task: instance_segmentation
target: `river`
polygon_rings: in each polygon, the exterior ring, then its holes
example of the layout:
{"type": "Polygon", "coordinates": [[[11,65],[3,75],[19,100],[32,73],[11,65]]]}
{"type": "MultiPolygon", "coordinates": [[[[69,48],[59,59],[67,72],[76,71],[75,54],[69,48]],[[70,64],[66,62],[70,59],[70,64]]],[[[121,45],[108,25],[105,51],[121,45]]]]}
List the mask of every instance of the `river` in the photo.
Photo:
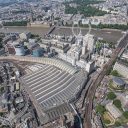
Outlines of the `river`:
{"type": "MultiPolygon", "coordinates": [[[[122,31],[116,30],[103,29],[101,30],[102,29],[95,30],[97,29],[92,29],[91,32],[92,35],[93,33],[96,37],[100,37],[107,41],[116,43],[119,38],[123,35],[122,31]]],[[[31,32],[31,33],[40,35],[41,37],[48,32],[49,28],[41,27],[6,27],[8,28],[0,29],[0,32],[10,33],[11,31],[11,33],[16,32],[22,33],[23,32],[31,32]]],[[[70,28],[62,27],[64,28],[59,28],[55,29],[55,32],[54,30],[53,34],[66,35],[72,35],[72,29],[70,28]]],[[[81,29],[82,35],[85,35],[88,31],[88,29],[83,28],[81,29]]]]}

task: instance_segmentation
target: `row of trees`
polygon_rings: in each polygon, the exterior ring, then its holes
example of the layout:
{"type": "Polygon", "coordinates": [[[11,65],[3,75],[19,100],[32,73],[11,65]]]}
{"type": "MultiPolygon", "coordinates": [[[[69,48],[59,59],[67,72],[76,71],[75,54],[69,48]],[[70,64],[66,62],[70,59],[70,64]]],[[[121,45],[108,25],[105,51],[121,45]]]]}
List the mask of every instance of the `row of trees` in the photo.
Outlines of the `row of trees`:
{"type": "MultiPolygon", "coordinates": [[[[101,24],[101,23],[98,25],[92,25],[91,24],[92,28],[102,29],[106,28],[113,29],[126,30],[128,30],[128,23],[127,25],[115,24],[101,24]]],[[[81,27],[86,27],[84,28],[88,27],[88,25],[84,25],[80,24],[81,27]]]]}
{"type": "Polygon", "coordinates": [[[115,24],[100,24],[96,27],[101,29],[106,28],[115,29],[128,30],[128,23],[127,25],[115,24]]]}
{"type": "Polygon", "coordinates": [[[94,7],[90,6],[79,5],[77,9],[78,9],[79,13],[84,15],[85,17],[96,16],[102,16],[108,13],[104,11],[102,11],[94,7]]]}
{"type": "MultiPolygon", "coordinates": [[[[101,23],[98,25],[91,25],[92,28],[101,29],[106,29],[104,28],[111,29],[116,29],[123,30],[125,30],[123,31],[128,30],[128,23],[127,25],[115,24],[101,24],[101,23]]],[[[83,25],[80,20],[79,26],[83,28],[88,28],[88,24],[83,25]]],[[[66,25],[67,27],[71,27],[73,25],[67,24],[66,25]]],[[[75,27],[78,25],[73,26],[75,27]]]]}
{"type": "Polygon", "coordinates": [[[69,5],[65,5],[65,13],[68,14],[77,14],[77,8],[71,7],[69,5]]]}
{"type": "Polygon", "coordinates": [[[15,21],[11,22],[4,22],[3,25],[6,26],[27,26],[27,21],[15,21]]]}
{"type": "Polygon", "coordinates": [[[101,0],[102,1],[98,0],[70,0],[72,1],[68,1],[64,2],[64,4],[77,3],[75,4],[82,5],[87,5],[85,6],[92,4],[97,4],[105,1],[101,0]]]}

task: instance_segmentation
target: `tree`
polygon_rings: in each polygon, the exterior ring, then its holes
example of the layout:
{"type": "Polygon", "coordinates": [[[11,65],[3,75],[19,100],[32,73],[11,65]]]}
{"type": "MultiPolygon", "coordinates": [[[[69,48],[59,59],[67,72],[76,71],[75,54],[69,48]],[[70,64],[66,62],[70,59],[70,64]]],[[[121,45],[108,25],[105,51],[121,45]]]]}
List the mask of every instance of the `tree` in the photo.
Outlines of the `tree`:
{"type": "Polygon", "coordinates": [[[122,109],[122,105],[120,100],[117,99],[113,101],[113,103],[118,109],[122,109]]]}
{"type": "Polygon", "coordinates": [[[114,92],[109,92],[107,95],[107,99],[112,100],[114,100],[116,98],[116,94],[115,96],[114,92]]]}
{"type": "Polygon", "coordinates": [[[4,89],[4,87],[0,87],[0,92],[3,93],[4,89]]]}
{"type": "Polygon", "coordinates": [[[27,26],[27,21],[15,21],[11,22],[12,21],[8,22],[4,22],[3,25],[6,26],[27,26]]]}
{"type": "Polygon", "coordinates": [[[0,116],[3,116],[5,114],[2,112],[0,112],[0,116]]]}
{"type": "Polygon", "coordinates": [[[3,39],[0,37],[0,41],[1,43],[3,39]]]}
{"type": "Polygon", "coordinates": [[[30,38],[35,39],[35,38],[39,38],[39,35],[37,34],[31,34],[30,38]]]}
{"type": "Polygon", "coordinates": [[[115,125],[117,127],[121,126],[121,124],[118,120],[117,122],[116,120],[115,125]]]}
{"type": "Polygon", "coordinates": [[[84,15],[85,17],[94,16],[102,16],[108,13],[105,11],[100,10],[97,8],[90,6],[90,4],[94,4],[98,2],[97,1],[85,0],[86,1],[80,0],[76,0],[72,2],[77,4],[77,6],[75,7],[70,6],[70,3],[66,3],[65,6],[65,13],[68,14],[75,14],[79,13],[84,15]]]}
{"type": "Polygon", "coordinates": [[[105,107],[99,104],[96,108],[96,112],[99,112],[102,116],[106,110],[105,107]]]}
{"type": "Polygon", "coordinates": [[[111,121],[107,119],[105,120],[104,121],[105,124],[110,124],[111,122],[111,121]]]}
{"type": "Polygon", "coordinates": [[[123,114],[123,115],[127,120],[128,118],[128,111],[125,111],[123,114]]]}
{"type": "Polygon", "coordinates": [[[107,75],[111,75],[110,74],[112,70],[111,66],[106,72],[107,75]]]}
{"type": "Polygon", "coordinates": [[[115,76],[120,77],[120,75],[117,70],[113,70],[112,72],[111,70],[111,75],[115,76]]]}

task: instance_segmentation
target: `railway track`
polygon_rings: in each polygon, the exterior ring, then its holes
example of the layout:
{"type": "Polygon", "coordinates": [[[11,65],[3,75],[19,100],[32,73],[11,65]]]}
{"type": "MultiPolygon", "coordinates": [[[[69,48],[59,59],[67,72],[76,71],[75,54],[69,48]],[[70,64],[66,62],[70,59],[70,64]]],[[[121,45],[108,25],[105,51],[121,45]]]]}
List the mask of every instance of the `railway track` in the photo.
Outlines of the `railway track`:
{"type": "Polygon", "coordinates": [[[84,102],[85,107],[84,120],[84,128],[92,128],[92,124],[91,123],[93,106],[93,100],[97,86],[98,86],[106,74],[109,69],[110,69],[114,62],[117,58],[121,51],[128,43],[128,32],[127,32],[120,41],[117,48],[115,50],[112,55],[110,60],[109,60],[107,64],[105,64],[101,71],[98,75],[96,79],[93,82],[89,88],[87,94],[86,98],[86,102],[84,102]]]}

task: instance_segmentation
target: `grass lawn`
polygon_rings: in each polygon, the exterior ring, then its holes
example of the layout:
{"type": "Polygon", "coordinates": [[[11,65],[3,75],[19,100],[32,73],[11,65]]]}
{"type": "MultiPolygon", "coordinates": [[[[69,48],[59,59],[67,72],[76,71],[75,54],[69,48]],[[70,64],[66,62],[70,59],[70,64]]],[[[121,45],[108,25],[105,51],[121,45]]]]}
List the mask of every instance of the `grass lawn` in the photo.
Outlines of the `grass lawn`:
{"type": "Polygon", "coordinates": [[[119,119],[120,123],[123,124],[124,124],[128,123],[128,119],[127,119],[122,115],[119,119]]]}
{"type": "Polygon", "coordinates": [[[111,115],[107,112],[105,112],[103,116],[104,123],[108,126],[108,125],[112,125],[116,122],[115,121],[111,115]]]}
{"type": "Polygon", "coordinates": [[[114,87],[113,84],[112,79],[109,83],[109,85],[108,85],[110,90],[113,91],[113,90],[119,92],[123,92],[127,90],[123,89],[119,89],[114,87]]]}

